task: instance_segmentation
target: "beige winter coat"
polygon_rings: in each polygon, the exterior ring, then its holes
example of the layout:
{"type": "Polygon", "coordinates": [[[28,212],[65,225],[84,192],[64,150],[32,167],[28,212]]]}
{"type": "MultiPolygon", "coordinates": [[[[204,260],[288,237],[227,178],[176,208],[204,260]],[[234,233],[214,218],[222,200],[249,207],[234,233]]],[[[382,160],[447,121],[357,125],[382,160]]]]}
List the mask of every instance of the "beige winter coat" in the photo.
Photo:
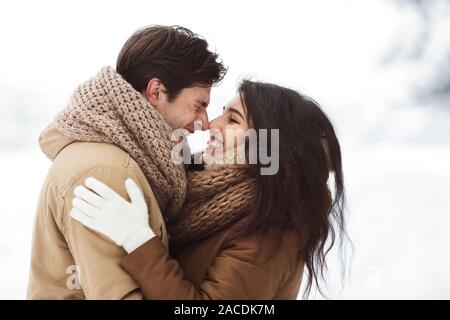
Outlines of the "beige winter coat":
{"type": "Polygon", "coordinates": [[[124,184],[126,178],[133,178],[138,184],[143,192],[149,208],[150,225],[167,248],[168,241],[164,220],[152,190],[142,171],[134,160],[123,150],[111,144],[101,143],[77,142],[65,137],[54,127],[50,126],[40,135],[40,145],[43,151],[53,162],[41,191],[35,220],[32,246],[31,267],[27,295],[27,299],[142,299],[142,294],[137,284],[120,265],[120,261],[127,253],[105,237],[85,227],[69,216],[74,188],[84,183],[87,177],[92,176],[104,182],[124,197],[128,198],[124,184]]]}

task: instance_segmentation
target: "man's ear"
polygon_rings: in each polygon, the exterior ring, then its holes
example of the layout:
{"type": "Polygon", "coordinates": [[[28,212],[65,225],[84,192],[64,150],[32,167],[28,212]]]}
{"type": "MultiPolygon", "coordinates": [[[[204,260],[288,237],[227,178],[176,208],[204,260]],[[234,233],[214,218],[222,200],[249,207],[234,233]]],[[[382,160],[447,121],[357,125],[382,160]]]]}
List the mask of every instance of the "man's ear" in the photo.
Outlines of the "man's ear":
{"type": "Polygon", "coordinates": [[[146,99],[150,102],[150,104],[156,107],[160,104],[161,96],[163,88],[163,86],[159,78],[152,78],[148,83],[145,92],[146,99]]]}

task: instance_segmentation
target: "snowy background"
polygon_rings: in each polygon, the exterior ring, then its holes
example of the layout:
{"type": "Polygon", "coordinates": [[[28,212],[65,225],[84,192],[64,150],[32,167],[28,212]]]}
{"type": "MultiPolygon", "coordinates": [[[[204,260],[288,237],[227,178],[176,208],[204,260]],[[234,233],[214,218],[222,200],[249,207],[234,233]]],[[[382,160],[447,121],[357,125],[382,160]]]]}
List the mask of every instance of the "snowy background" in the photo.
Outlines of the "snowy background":
{"type": "MultiPolygon", "coordinates": [[[[38,134],[64,106],[73,89],[105,65],[115,66],[115,60],[123,43],[137,28],[150,24],[183,25],[205,36],[229,67],[229,73],[221,86],[213,89],[209,114],[211,119],[221,113],[221,107],[234,95],[239,79],[249,77],[270,81],[297,89],[315,98],[333,119],[342,144],[347,188],[350,236],[355,246],[350,276],[343,290],[338,290],[339,271],[337,257],[331,256],[329,297],[339,299],[450,298],[450,53],[450,0],[402,1],[373,0],[293,1],[228,1],[215,5],[210,1],[121,1],[0,1],[0,210],[0,299],[24,299],[26,290],[33,219],[40,188],[50,164],[37,145],[38,134]]],[[[193,146],[198,147],[205,140],[205,134],[192,137],[193,146]]]]}

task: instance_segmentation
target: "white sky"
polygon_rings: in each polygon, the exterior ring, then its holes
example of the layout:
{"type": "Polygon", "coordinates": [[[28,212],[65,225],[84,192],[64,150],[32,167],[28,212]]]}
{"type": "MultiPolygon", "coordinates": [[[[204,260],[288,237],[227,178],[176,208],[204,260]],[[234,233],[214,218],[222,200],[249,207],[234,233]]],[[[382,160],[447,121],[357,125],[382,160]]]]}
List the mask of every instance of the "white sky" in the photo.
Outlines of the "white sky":
{"type": "MultiPolygon", "coordinates": [[[[0,187],[0,195],[9,194],[0,211],[7,223],[0,225],[0,298],[23,298],[27,279],[28,254],[35,203],[48,164],[36,146],[37,134],[65,104],[74,88],[81,82],[92,76],[104,65],[114,66],[117,55],[125,40],[138,28],[149,24],[182,25],[204,36],[230,69],[222,85],[213,89],[209,111],[210,118],[218,116],[223,105],[234,95],[238,80],[249,76],[298,89],[316,99],[330,115],[341,137],[347,180],[353,239],[357,248],[351,281],[342,294],[332,293],[334,298],[385,298],[450,297],[450,280],[445,271],[450,269],[450,259],[444,255],[450,243],[448,214],[450,210],[450,202],[442,190],[450,190],[450,178],[446,165],[450,160],[450,132],[448,128],[449,113],[444,109],[427,109],[413,98],[414,91],[430,81],[445,49],[450,47],[450,12],[444,1],[429,1],[436,4],[431,21],[432,32],[421,61],[407,58],[424,26],[418,13],[407,6],[401,11],[389,1],[376,0],[290,1],[223,1],[218,5],[210,1],[0,1],[0,143],[6,141],[24,141],[25,149],[1,151],[0,175],[12,183],[0,187]],[[396,58],[392,64],[383,64],[383,59],[393,53],[396,58]]],[[[202,141],[194,138],[195,147],[200,146],[202,141]]],[[[332,269],[333,282],[337,273],[332,269]]]]}
{"type": "Polygon", "coordinates": [[[382,1],[317,1],[279,1],[275,2],[256,1],[229,1],[213,6],[210,1],[184,1],[174,2],[130,1],[126,3],[114,1],[27,1],[1,2],[0,24],[2,47],[0,64],[1,74],[1,84],[14,88],[53,95],[59,100],[65,98],[81,80],[90,77],[104,64],[115,65],[115,59],[121,47],[130,34],[138,28],[150,24],[179,24],[190,28],[206,37],[212,48],[216,48],[230,69],[223,85],[214,91],[210,114],[214,116],[235,91],[237,81],[242,77],[251,76],[297,88],[319,99],[344,105],[361,95],[385,94],[392,90],[389,82],[380,87],[378,65],[380,57],[396,36],[394,31],[400,24],[393,8],[382,1]]]}

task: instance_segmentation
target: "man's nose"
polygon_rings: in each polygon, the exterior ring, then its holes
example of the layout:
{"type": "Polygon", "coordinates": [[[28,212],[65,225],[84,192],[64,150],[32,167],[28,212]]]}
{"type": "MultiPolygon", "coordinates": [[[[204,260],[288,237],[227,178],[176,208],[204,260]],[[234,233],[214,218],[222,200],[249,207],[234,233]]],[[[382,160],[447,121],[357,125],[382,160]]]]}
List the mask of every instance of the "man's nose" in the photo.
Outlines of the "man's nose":
{"type": "Polygon", "coordinates": [[[201,121],[202,126],[202,130],[204,131],[209,129],[209,125],[208,116],[206,112],[203,112],[200,116],[198,120],[199,121],[201,121]]]}

